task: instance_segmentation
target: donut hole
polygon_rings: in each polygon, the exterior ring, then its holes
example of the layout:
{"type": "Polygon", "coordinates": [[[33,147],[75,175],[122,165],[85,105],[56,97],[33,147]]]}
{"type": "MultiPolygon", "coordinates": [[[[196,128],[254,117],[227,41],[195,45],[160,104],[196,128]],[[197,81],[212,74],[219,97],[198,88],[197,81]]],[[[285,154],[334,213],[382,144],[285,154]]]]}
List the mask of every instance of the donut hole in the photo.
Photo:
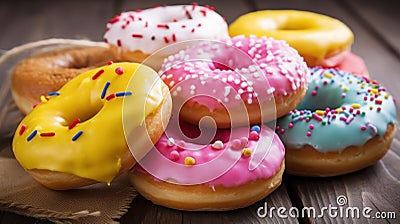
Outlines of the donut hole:
{"type": "Polygon", "coordinates": [[[79,107],[71,108],[71,111],[67,111],[66,114],[70,115],[64,120],[66,121],[62,124],[67,127],[78,119],[79,119],[80,123],[93,119],[102,109],[104,105],[101,101],[100,101],[89,104],[87,104],[83,107],[79,107]]]}

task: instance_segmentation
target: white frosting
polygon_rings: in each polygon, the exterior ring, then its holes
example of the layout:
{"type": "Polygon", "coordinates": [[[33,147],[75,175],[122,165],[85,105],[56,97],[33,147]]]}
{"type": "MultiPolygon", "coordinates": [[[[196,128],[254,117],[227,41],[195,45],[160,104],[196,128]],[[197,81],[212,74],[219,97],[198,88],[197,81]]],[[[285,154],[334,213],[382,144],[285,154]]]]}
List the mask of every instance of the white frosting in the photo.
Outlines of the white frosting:
{"type": "Polygon", "coordinates": [[[170,44],[186,40],[201,39],[210,39],[214,40],[228,37],[227,23],[222,17],[211,8],[200,6],[194,4],[192,5],[186,5],[164,6],[127,12],[123,12],[111,19],[107,25],[107,30],[104,36],[105,42],[119,47],[126,51],[132,51],[139,50],[146,54],[150,54],[157,50],[170,44]]]}

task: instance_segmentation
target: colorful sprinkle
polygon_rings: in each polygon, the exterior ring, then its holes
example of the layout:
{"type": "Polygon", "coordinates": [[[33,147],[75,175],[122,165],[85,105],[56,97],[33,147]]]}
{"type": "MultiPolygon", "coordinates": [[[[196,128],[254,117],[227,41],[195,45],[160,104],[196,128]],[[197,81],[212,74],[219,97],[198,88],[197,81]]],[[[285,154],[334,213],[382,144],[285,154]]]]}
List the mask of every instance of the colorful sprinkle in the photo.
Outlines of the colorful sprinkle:
{"type": "Polygon", "coordinates": [[[106,94],[106,92],[109,86],[110,86],[110,82],[106,82],[106,83],[102,91],[101,95],[101,99],[105,99],[104,98],[106,94]]]}
{"type": "Polygon", "coordinates": [[[250,148],[244,148],[242,151],[242,155],[246,157],[247,157],[251,156],[252,152],[252,149],[250,148]]]}
{"type": "Polygon", "coordinates": [[[81,131],[77,132],[72,138],[72,141],[76,141],[83,133],[83,131],[81,131]]]}
{"type": "Polygon", "coordinates": [[[311,136],[311,132],[309,130],[307,133],[306,131],[306,136],[309,137],[311,136]]]}
{"type": "Polygon", "coordinates": [[[354,103],[352,104],[352,108],[357,109],[358,109],[362,106],[360,104],[354,103]]]}
{"type": "Polygon", "coordinates": [[[191,166],[195,164],[195,159],[193,157],[187,156],[186,158],[185,156],[184,163],[186,165],[191,166]]]}
{"type": "Polygon", "coordinates": [[[126,92],[119,92],[114,95],[117,97],[119,97],[132,95],[132,92],[128,91],[126,92]]]}
{"type": "Polygon", "coordinates": [[[118,67],[115,69],[115,73],[119,75],[121,75],[125,72],[124,71],[122,67],[118,67]]]}
{"type": "Polygon", "coordinates": [[[44,103],[48,102],[49,99],[42,95],[40,98],[41,102],[44,103]]]}
{"type": "Polygon", "coordinates": [[[27,137],[27,141],[31,141],[36,135],[38,131],[36,130],[35,130],[27,137]]]}
{"type": "Polygon", "coordinates": [[[175,139],[171,137],[169,137],[167,141],[167,145],[171,147],[175,145],[175,139]]]}
{"type": "Polygon", "coordinates": [[[132,34],[132,37],[135,38],[143,38],[143,35],[141,34],[132,34]]]}
{"type": "Polygon", "coordinates": [[[214,149],[222,149],[224,145],[222,141],[218,140],[216,140],[212,145],[211,147],[214,149]]]}
{"type": "Polygon", "coordinates": [[[171,151],[169,156],[170,160],[175,161],[179,160],[180,159],[180,155],[178,151],[174,150],[172,151],[171,151]]]}
{"type": "Polygon", "coordinates": [[[104,69],[101,69],[95,73],[92,77],[92,80],[96,80],[100,75],[104,73],[104,69]]]}
{"type": "Polygon", "coordinates": [[[251,131],[249,135],[249,140],[254,140],[255,141],[259,140],[260,136],[258,132],[254,131],[251,131]]]}
{"type": "Polygon", "coordinates": [[[361,126],[361,130],[364,131],[366,130],[366,126],[362,125],[364,126],[361,126]]]}
{"type": "Polygon", "coordinates": [[[44,132],[46,133],[41,133],[40,136],[43,137],[50,137],[55,136],[55,132],[44,132]]]}
{"type": "Polygon", "coordinates": [[[68,127],[69,130],[73,128],[79,123],[80,123],[80,119],[78,118],[74,120],[68,127]]]}
{"type": "Polygon", "coordinates": [[[117,96],[113,93],[109,95],[106,97],[106,100],[108,101],[116,97],[117,96]]]}
{"type": "Polygon", "coordinates": [[[375,104],[381,105],[382,104],[382,100],[376,99],[375,102],[375,104]]]}
{"type": "Polygon", "coordinates": [[[58,92],[50,92],[49,91],[48,96],[58,96],[61,94],[58,92]]]}
{"type": "Polygon", "coordinates": [[[261,130],[260,126],[256,125],[255,125],[251,127],[251,131],[257,131],[255,132],[260,133],[261,130]]]}
{"type": "Polygon", "coordinates": [[[22,135],[25,131],[27,127],[25,124],[22,124],[20,130],[19,131],[19,135],[22,135]]]}

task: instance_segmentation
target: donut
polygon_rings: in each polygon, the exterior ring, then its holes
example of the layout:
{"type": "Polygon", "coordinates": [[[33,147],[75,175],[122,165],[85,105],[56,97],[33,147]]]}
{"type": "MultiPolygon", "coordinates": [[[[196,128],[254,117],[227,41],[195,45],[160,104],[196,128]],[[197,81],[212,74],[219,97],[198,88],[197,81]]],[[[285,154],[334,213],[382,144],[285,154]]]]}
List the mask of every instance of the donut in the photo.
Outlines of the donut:
{"type": "Polygon", "coordinates": [[[81,46],[83,47],[77,47],[38,54],[27,58],[21,61],[13,70],[11,82],[11,89],[13,98],[18,108],[25,114],[29,113],[37,102],[41,95],[44,95],[50,92],[56,91],[71,79],[83,72],[105,64],[113,58],[112,54],[108,47],[95,46],[97,47],[81,46]]]}
{"type": "MultiPolygon", "coordinates": [[[[265,197],[280,185],[284,167],[284,158],[285,150],[282,143],[273,130],[265,126],[241,127],[234,129],[217,129],[213,140],[209,144],[204,144],[182,140],[175,132],[170,130],[170,124],[164,134],[151,151],[130,172],[132,184],[139,193],[156,204],[180,210],[229,210],[247,206],[265,197]]],[[[187,132],[194,134],[197,127],[193,125],[186,125],[187,132]]]]}
{"type": "Polygon", "coordinates": [[[291,174],[305,176],[333,176],[347,173],[362,169],[373,164],[385,155],[390,146],[396,131],[396,111],[395,100],[386,89],[376,81],[371,81],[346,72],[333,69],[311,68],[308,78],[309,83],[307,93],[297,108],[277,121],[277,132],[281,138],[286,148],[286,172],[291,174]]]}
{"type": "Polygon", "coordinates": [[[229,27],[229,34],[233,36],[242,34],[247,35],[266,36],[287,41],[289,45],[295,48],[304,59],[309,67],[320,66],[331,68],[336,67],[341,69],[345,68],[347,71],[362,75],[368,75],[367,69],[363,60],[354,54],[350,53],[350,49],[355,37],[349,27],[337,19],[328,16],[306,11],[292,10],[262,10],[243,15],[236,19],[229,27]],[[343,66],[346,60],[353,62],[351,66],[343,66]]]}
{"type": "MultiPolygon", "coordinates": [[[[191,47],[177,54],[169,56],[163,64],[159,74],[162,80],[169,86],[175,105],[174,110],[179,108],[182,119],[193,124],[198,124],[201,119],[207,116],[211,117],[219,128],[237,127],[249,124],[257,124],[273,120],[288,113],[300,102],[306,91],[307,83],[305,78],[308,71],[306,64],[294,49],[290,47],[283,41],[278,41],[271,38],[250,36],[251,37],[237,36],[232,38],[227,38],[220,41],[205,41],[191,47]]],[[[214,123],[205,120],[202,125],[211,127],[214,123]]]]}
{"type": "Polygon", "coordinates": [[[130,139],[132,134],[136,139],[136,155],[144,155],[162,135],[164,122],[168,122],[171,109],[171,102],[168,89],[155,72],[151,68],[134,63],[111,63],[105,66],[84,72],[73,79],[56,92],[53,92],[46,96],[41,97],[43,101],[23,119],[16,130],[12,144],[15,157],[24,169],[37,181],[50,189],[61,190],[76,188],[98,182],[103,182],[110,184],[115,177],[131,168],[140,157],[134,157],[128,147],[125,138],[130,139]],[[145,142],[147,134],[150,142],[145,142]],[[129,126],[125,120],[129,120],[129,126]]]}
{"type": "Polygon", "coordinates": [[[215,12],[213,7],[207,6],[200,6],[196,4],[190,5],[158,6],[149,9],[124,12],[117,15],[108,22],[106,31],[104,35],[104,41],[110,45],[112,50],[118,59],[124,61],[143,62],[156,70],[160,68],[164,58],[171,54],[176,53],[190,43],[177,45],[159,53],[152,55],[154,53],[162,48],[179,42],[198,39],[219,39],[228,37],[228,32],[226,20],[215,12]],[[152,57],[148,58],[151,54],[152,57]]]}

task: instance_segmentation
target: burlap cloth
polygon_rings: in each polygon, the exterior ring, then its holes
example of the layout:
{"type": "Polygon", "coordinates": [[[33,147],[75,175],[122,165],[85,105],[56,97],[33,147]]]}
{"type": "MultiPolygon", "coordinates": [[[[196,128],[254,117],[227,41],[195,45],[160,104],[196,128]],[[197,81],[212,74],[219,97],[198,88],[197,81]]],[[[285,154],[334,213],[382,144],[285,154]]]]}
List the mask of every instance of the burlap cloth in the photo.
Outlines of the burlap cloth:
{"type": "Polygon", "coordinates": [[[0,210],[4,210],[14,212],[20,214],[49,220],[54,222],[105,223],[109,223],[118,222],[118,220],[129,208],[130,203],[136,195],[136,191],[130,185],[128,177],[124,175],[113,181],[110,187],[103,183],[68,191],[56,191],[50,190],[42,186],[32,179],[24,170],[15,159],[12,153],[11,146],[13,134],[19,122],[22,118],[22,114],[18,111],[13,102],[10,93],[9,79],[12,68],[22,59],[36,52],[46,49],[45,51],[77,45],[95,45],[99,43],[84,41],[52,39],[33,43],[18,47],[9,51],[0,58],[0,73],[1,77],[0,90],[0,210]]]}

